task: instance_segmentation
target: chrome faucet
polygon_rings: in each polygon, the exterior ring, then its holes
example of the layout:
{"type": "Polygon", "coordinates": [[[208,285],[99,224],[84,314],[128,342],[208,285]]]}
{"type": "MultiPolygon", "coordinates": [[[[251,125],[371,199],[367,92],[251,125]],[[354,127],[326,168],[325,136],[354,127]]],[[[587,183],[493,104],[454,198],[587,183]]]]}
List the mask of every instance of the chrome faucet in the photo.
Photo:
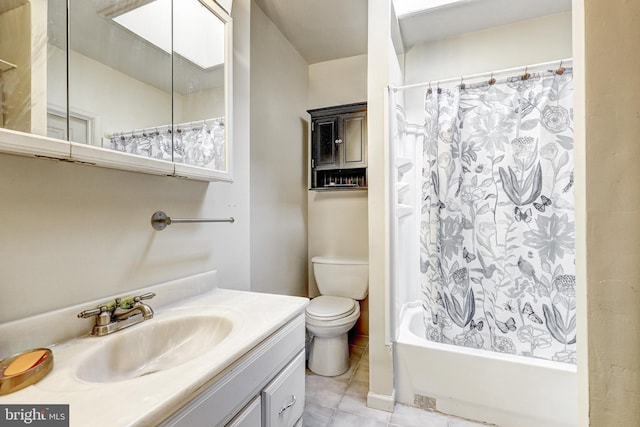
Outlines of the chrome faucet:
{"type": "Polygon", "coordinates": [[[99,306],[97,308],[85,310],[77,315],[78,318],[87,318],[95,316],[96,320],[91,332],[91,336],[104,336],[141,322],[152,318],[154,313],[151,307],[141,301],[153,298],[156,294],[151,292],[138,296],[122,298],[117,298],[113,301],[99,306]]]}

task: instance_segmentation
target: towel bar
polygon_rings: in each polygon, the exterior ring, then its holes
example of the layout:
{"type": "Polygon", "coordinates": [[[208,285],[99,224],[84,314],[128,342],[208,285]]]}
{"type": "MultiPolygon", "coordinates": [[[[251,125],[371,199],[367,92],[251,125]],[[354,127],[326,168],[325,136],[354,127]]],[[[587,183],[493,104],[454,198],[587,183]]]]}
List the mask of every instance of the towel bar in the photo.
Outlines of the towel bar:
{"type": "Polygon", "coordinates": [[[172,218],[168,216],[163,211],[157,211],[152,215],[151,220],[151,224],[154,229],[159,231],[165,229],[169,225],[176,223],[218,223],[223,222],[234,223],[235,219],[233,217],[217,219],[207,218],[172,218]]]}

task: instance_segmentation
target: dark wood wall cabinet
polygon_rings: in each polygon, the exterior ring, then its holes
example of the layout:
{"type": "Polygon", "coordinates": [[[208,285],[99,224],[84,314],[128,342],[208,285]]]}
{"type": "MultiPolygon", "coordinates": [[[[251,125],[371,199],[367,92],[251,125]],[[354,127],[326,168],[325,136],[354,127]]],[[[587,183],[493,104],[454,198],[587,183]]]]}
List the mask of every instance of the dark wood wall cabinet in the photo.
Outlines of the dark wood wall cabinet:
{"type": "Polygon", "coordinates": [[[324,190],[367,189],[367,145],[366,102],[352,104],[308,110],[311,117],[311,190],[324,190]]]}

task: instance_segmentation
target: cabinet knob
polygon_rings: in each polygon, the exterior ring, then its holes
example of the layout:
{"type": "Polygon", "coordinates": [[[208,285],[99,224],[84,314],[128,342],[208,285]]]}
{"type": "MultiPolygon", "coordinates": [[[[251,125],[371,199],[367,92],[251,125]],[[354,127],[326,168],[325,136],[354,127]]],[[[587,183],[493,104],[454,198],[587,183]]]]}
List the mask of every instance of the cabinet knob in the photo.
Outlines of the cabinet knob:
{"type": "Polygon", "coordinates": [[[337,144],[341,144],[343,141],[340,139],[336,139],[335,142],[337,144]]]}

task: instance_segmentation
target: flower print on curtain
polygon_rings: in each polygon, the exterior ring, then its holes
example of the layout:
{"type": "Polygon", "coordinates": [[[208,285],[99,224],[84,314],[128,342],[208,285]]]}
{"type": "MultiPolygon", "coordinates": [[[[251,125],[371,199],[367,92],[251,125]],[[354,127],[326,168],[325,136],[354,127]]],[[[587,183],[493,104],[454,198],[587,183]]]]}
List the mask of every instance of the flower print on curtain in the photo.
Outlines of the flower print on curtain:
{"type": "Polygon", "coordinates": [[[423,198],[421,228],[421,271],[427,338],[433,341],[571,363],[575,363],[576,328],[574,207],[573,186],[572,72],[568,68],[561,76],[552,71],[533,74],[525,80],[520,76],[505,79],[494,84],[483,83],[427,93],[425,100],[425,138],[423,156],[423,198]]]}

